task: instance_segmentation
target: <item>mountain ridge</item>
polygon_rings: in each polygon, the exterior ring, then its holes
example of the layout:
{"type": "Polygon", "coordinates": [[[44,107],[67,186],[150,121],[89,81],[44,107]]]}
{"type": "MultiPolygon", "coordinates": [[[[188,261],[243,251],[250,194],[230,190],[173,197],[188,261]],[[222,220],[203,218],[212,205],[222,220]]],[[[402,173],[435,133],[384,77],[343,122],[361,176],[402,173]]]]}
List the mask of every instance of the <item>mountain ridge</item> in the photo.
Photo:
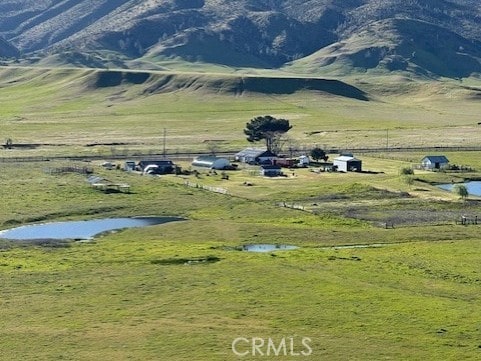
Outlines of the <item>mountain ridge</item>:
{"type": "Polygon", "coordinates": [[[481,74],[481,6],[473,0],[404,0],[347,0],[343,1],[331,0],[243,0],[232,2],[225,0],[65,0],[56,2],[52,0],[12,0],[0,4],[0,37],[0,56],[35,61],[52,57],[57,61],[80,66],[104,67],[115,66],[129,68],[140,64],[144,68],[157,68],[167,61],[177,59],[189,63],[206,63],[238,68],[285,69],[307,74],[348,74],[354,72],[408,72],[423,76],[458,78],[481,74]]]}

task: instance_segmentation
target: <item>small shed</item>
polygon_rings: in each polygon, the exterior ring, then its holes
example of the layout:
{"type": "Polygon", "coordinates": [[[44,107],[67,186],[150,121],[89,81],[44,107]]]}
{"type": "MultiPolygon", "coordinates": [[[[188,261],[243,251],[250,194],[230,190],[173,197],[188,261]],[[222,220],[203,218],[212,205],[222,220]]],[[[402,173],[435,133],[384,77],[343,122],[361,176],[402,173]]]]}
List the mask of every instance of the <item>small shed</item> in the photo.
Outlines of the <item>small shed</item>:
{"type": "Polygon", "coordinates": [[[343,172],[349,172],[347,171],[356,172],[361,172],[362,170],[362,161],[358,159],[353,156],[348,155],[345,155],[335,158],[333,162],[333,166],[337,167],[337,170],[343,172]]]}
{"type": "Polygon", "coordinates": [[[240,162],[251,164],[266,164],[268,163],[273,164],[277,158],[277,155],[270,151],[264,149],[256,148],[247,148],[235,154],[235,159],[240,162]]]}
{"type": "Polygon", "coordinates": [[[447,168],[449,164],[449,160],[443,155],[438,155],[436,156],[426,156],[422,159],[421,164],[422,168],[428,170],[443,169],[447,168]]]}
{"type": "Polygon", "coordinates": [[[228,169],[232,166],[231,165],[230,161],[226,158],[213,156],[211,155],[203,155],[195,158],[192,163],[192,166],[200,167],[219,170],[228,169]]]}
{"type": "Polygon", "coordinates": [[[260,173],[262,176],[273,177],[281,176],[282,174],[282,170],[280,166],[278,165],[262,165],[260,168],[260,173]]]}

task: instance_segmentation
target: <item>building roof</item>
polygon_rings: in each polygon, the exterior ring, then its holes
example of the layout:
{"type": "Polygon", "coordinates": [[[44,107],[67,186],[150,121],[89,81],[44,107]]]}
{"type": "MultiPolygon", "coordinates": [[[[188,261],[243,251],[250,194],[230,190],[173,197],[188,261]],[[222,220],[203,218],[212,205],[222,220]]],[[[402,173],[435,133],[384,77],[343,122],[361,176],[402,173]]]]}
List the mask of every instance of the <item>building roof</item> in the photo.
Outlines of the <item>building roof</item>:
{"type": "Polygon", "coordinates": [[[152,164],[161,166],[164,165],[173,165],[174,163],[170,160],[166,159],[158,160],[153,159],[155,160],[143,160],[139,161],[139,165],[148,165],[152,164]]]}
{"type": "Polygon", "coordinates": [[[276,157],[278,156],[274,153],[268,150],[267,150],[263,152],[256,157],[276,157]]]}
{"type": "Polygon", "coordinates": [[[342,155],[344,156],[340,156],[334,159],[334,161],[340,161],[344,162],[351,161],[362,161],[352,156],[348,156],[342,155]]]}
{"type": "Polygon", "coordinates": [[[277,155],[265,149],[257,148],[247,148],[235,154],[238,157],[250,157],[254,158],[259,157],[276,157],[277,155]]]}
{"type": "Polygon", "coordinates": [[[213,156],[211,155],[202,155],[197,157],[193,160],[192,165],[197,166],[207,167],[211,167],[215,165],[216,163],[220,161],[222,165],[223,164],[226,165],[230,164],[230,161],[226,158],[213,156]]]}
{"type": "Polygon", "coordinates": [[[241,151],[237,153],[236,152],[236,156],[250,156],[255,157],[262,153],[266,151],[265,149],[257,148],[246,148],[241,151]]]}
{"type": "Polygon", "coordinates": [[[224,160],[228,161],[228,159],[227,158],[219,157],[212,155],[200,155],[195,158],[194,161],[211,162],[213,163],[219,160],[224,160]]]}
{"type": "Polygon", "coordinates": [[[439,156],[425,156],[422,160],[422,161],[427,160],[432,163],[449,163],[449,161],[446,157],[442,155],[437,155],[439,156]]]}

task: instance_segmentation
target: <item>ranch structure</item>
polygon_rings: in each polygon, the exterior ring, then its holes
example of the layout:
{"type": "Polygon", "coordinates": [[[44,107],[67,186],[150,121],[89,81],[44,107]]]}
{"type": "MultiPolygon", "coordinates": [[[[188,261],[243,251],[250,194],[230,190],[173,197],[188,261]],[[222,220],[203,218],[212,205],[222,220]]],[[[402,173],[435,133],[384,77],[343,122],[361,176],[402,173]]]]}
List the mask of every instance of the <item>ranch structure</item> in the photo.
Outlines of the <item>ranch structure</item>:
{"type": "Polygon", "coordinates": [[[337,167],[337,170],[341,172],[361,172],[362,170],[362,161],[352,156],[344,155],[343,155],[334,159],[333,164],[333,166],[337,167]]]}
{"type": "Polygon", "coordinates": [[[213,156],[211,155],[202,155],[195,158],[192,163],[192,166],[200,167],[219,170],[227,169],[232,166],[231,165],[230,161],[226,158],[213,156]]]}
{"type": "Polygon", "coordinates": [[[435,156],[426,156],[422,159],[421,164],[422,168],[427,170],[446,169],[449,165],[449,160],[443,155],[439,155],[435,156]]]}
{"type": "Polygon", "coordinates": [[[162,160],[142,160],[138,163],[139,169],[146,173],[149,168],[151,172],[155,174],[171,174],[175,172],[176,165],[170,160],[164,159],[162,160]]]}
{"type": "Polygon", "coordinates": [[[262,176],[271,177],[275,177],[280,176],[282,175],[282,171],[281,166],[277,165],[262,165],[260,168],[260,173],[262,176]]]}
{"type": "Polygon", "coordinates": [[[277,155],[270,151],[264,149],[258,148],[247,148],[235,154],[235,160],[243,163],[254,164],[274,164],[276,159],[277,159],[277,155]]]}

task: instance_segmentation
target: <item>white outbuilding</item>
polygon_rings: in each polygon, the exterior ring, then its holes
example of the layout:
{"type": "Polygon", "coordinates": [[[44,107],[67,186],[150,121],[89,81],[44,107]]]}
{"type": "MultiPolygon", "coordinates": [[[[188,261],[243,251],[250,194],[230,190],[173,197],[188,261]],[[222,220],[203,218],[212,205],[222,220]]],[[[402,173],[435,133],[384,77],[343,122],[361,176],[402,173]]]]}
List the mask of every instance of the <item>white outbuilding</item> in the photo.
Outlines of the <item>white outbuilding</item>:
{"type": "Polygon", "coordinates": [[[341,172],[361,172],[362,170],[362,161],[352,156],[343,155],[338,157],[334,159],[333,164],[333,166],[337,167],[337,170],[341,172]]]}
{"type": "Polygon", "coordinates": [[[231,165],[230,161],[226,158],[213,156],[202,155],[195,158],[192,163],[192,166],[200,167],[219,170],[227,169],[232,166],[231,165]]]}

